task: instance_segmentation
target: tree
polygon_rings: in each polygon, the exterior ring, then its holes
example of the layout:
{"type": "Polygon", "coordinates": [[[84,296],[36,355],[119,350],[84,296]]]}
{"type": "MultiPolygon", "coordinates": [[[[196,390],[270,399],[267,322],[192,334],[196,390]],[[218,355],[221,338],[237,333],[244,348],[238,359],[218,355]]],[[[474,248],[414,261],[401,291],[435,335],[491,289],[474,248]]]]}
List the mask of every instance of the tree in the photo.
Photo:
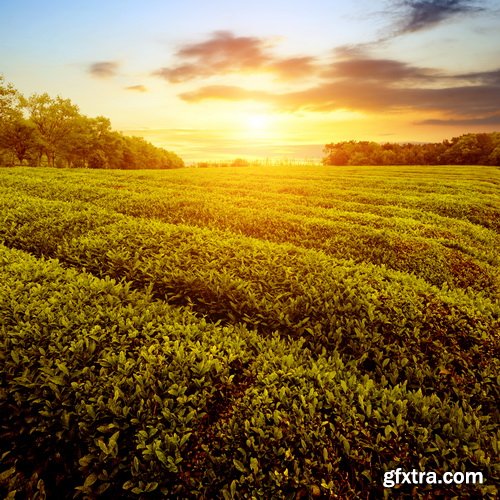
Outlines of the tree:
{"type": "Polygon", "coordinates": [[[481,147],[477,139],[477,134],[467,134],[452,140],[452,145],[442,154],[447,163],[454,164],[478,164],[482,154],[481,147]]]}
{"type": "Polygon", "coordinates": [[[20,117],[18,120],[5,123],[0,130],[0,146],[14,154],[20,164],[22,164],[24,160],[33,155],[40,147],[40,138],[34,125],[30,122],[20,117]]]}
{"type": "Polygon", "coordinates": [[[184,166],[183,160],[175,154],[162,148],[157,147],[139,137],[128,137],[111,129],[110,119],[100,116],[92,118],[80,114],[78,107],[69,100],[60,97],[52,98],[47,94],[34,94],[26,99],[0,75],[0,163],[9,164],[22,163],[26,161],[38,166],[45,161],[50,166],[80,167],[89,168],[125,168],[129,169],[150,168],[179,168],[184,166]]]}
{"type": "Polygon", "coordinates": [[[498,165],[500,152],[500,133],[465,134],[450,141],[446,140],[441,143],[413,144],[392,144],[388,143],[381,145],[373,142],[363,141],[353,141],[327,144],[323,151],[328,155],[323,158],[324,165],[386,165],[390,164],[409,165],[413,164],[424,165],[447,164],[498,165]]]}
{"type": "Polygon", "coordinates": [[[494,149],[493,149],[488,158],[488,163],[489,165],[500,166],[500,140],[498,144],[494,149]]]}
{"type": "Polygon", "coordinates": [[[11,164],[15,162],[15,156],[10,146],[10,137],[13,131],[13,127],[18,121],[22,119],[22,114],[20,102],[20,95],[13,86],[5,81],[4,77],[0,74],[0,157],[3,163],[11,164]]]}
{"type": "Polygon", "coordinates": [[[43,154],[45,154],[49,166],[55,166],[57,156],[62,154],[65,149],[67,141],[71,131],[75,129],[79,114],[78,107],[71,103],[70,99],[63,99],[58,96],[53,99],[46,93],[40,95],[35,94],[26,100],[26,107],[29,114],[29,118],[36,128],[40,137],[43,154]]]}
{"type": "Polygon", "coordinates": [[[325,146],[324,151],[327,155],[323,160],[323,164],[328,165],[337,165],[335,166],[347,165],[349,160],[349,156],[347,152],[343,149],[343,143],[335,144],[332,143],[325,146]]]}
{"type": "Polygon", "coordinates": [[[21,104],[21,97],[17,90],[11,85],[13,84],[6,83],[4,77],[0,74],[0,125],[1,125],[7,122],[14,121],[22,117],[21,104]]]}

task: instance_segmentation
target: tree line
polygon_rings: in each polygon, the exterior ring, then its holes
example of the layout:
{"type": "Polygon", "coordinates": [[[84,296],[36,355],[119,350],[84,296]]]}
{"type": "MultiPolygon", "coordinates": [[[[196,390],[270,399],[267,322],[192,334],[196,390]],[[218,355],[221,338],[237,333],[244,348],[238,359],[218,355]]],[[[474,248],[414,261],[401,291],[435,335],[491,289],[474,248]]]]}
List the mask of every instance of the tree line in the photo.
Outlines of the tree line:
{"type": "Polygon", "coordinates": [[[98,168],[138,169],[140,168],[153,169],[179,168],[184,166],[183,160],[174,153],[155,146],[141,138],[128,136],[112,130],[110,120],[101,116],[90,118],[80,113],[79,108],[68,99],[64,99],[59,96],[53,98],[46,94],[34,94],[26,98],[0,75],[0,165],[26,164],[36,166],[98,168]]]}
{"type": "Polygon", "coordinates": [[[468,165],[500,165],[500,132],[492,133],[471,133],[438,143],[415,144],[409,143],[405,144],[391,143],[380,144],[375,142],[363,141],[347,141],[327,144],[323,149],[326,155],[323,159],[323,164],[328,165],[440,165],[445,164],[468,165]]]}

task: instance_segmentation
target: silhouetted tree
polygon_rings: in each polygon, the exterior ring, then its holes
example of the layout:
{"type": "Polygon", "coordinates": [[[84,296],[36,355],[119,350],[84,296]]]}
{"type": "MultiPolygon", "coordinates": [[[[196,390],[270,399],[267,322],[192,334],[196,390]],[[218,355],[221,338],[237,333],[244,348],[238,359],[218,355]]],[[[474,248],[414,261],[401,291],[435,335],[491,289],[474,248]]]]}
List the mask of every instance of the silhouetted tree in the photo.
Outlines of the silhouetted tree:
{"type": "Polygon", "coordinates": [[[388,143],[381,145],[375,142],[361,141],[352,141],[327,144],[323,149],[326,155],[323,159],[323,165],[410,165],[461,164],[477,165],[481,164],[488,165],[498,165],[500,153],[500,133],[467,134],[439,143],[415,144],[395,144],[388,143]]]}
{"type": "Polygon", "coordinates": [[[0,146],[14,154],[19,164],[22,164],[24,160],[32,156],[40,147],[40,138],[34,125],[27,120],[20,118],[16,120],[4,123],[0,131],[0,146]]]}
{"type": "Polygon", "coordinates": [[[184,166],[183,160],[174,153],[155,146],[139,137],[129,137],[112,130],[109,119],[102,117],[90,118],[81,114],[77,106],[69,100],[59,97],[53,98],[46,94],[34,94],[26,99],[0,76],[0,163],[9,164],[28,162],[36,166],[44,164],[52,166],[98,168],[124,168],[128,169],[151,168],[179,168],[184,166]]]}

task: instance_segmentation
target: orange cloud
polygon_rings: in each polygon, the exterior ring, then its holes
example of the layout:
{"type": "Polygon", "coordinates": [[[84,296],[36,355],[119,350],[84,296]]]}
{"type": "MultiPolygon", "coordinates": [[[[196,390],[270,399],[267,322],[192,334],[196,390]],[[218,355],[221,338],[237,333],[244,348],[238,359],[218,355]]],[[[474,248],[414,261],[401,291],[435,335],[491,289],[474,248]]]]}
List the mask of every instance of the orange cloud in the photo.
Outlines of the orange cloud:
{"type": "Polygon", "coordinates": [[[182,61],[179,65],[159,70],[155,73],[173,83],[177,83],[205,77],[222,76],[232,73],[254,73],[271,72],[277,77],[288,82],[310,81],[311,76],[316,79],[317,84],[294,91],[280,87],[278,80],[275,84],[275,90],[260,90],[225,84],[205,85],[179,95],[186,102],[198,102],[211,99],[230,101],[259,101],[270,105],[279,111],[288,112],[303,111],[322,112],[348,110],[372,113],[401,112],[437,112],[443,116],[435,118],[433,124],[454,122],[469,123],[495,123],[500,112],[500,69],[482,72],[451,75],[437,69],[416,66],[397,60],[370,57],[368,46],[341,47],[334,50],[334,61],[321,62],[317,57],[305,56],[284,58],[272,55],[269,41],[255,37],[239,37],[227,31],[218,31],[205,41],[180,47],[176,55],[182,61]]]}
{"type": "Polygon", "coordinates": [[[267,56],[264,52],[269,43],[257,37],[238,37],[228,31],[216,31],[210,39],[204,42],[193,44],[188,44],[181,48],[176,54],[181,58],[187,58],[204,59],[212,62],[225,61],[235,59],[239,61],[244,65],[248,64],[252,66],[257,63],[267,60],[267,56]]]}
{"type": "Polygon", "coordinates": [[[273,94],[263,91],[248,90],[237,86],[219,85],[213,85],[209,86],[204,86],[197,90],[180,94],[180,97],[187,102],[196,102],[209,99],[216,99],[236,101],[245,100],[256,100],[261,101],[272,100],[274,99],[273,94]]]}
{"type": "Polygon", "coordinates": [[[222,85],[206,86],[194,91],[181,94],[182,99],[189,102],[196,102],[209,99],[218,99],[231,101],[252,100],[270,103],[278,110],[289,112],[303,110],[321,112],[345,109],[368,112],[391,112],[403,110],[424,111],[438,111],[458,117],[482,119],[500,111],[500,85],[491,85],[485,84],[428,88],[420,86],[414,87],[402,87],[385,77],[380,80],[365,80],[361,78],[345,76],[337,81],[326,81],[304,90],[293,92],[277,93],[251,90],[239,87],[222,85]]]}
{"type": "Polygon", "coordinates": [[[374,112],[409,110],[418,111],[439,111],[445,113],[451,113],[457,116],[468,116],[488,114],[499,110],[500,96],[500,86],[489,86],[485,85],[433,88],[411,87],[397,87],[388,82],[365,82],[353,79],[347,79],[340,82],[327,83],[299,92],[286,94],[279,97],[282,105],[288,106],[292,109],[307,109],[313,111],[326,111],[338,109],[347,109],[374,112]]]}
{"type": "Polygon", "coordinates": [[[96,62],[90,65],[88,69],[89,73],[93,76],[99,78],[108,78],[116,76],[119,67],[119,63],[115,61],[104,61],[100,62],[96,62]]]}
{"type": "Polygon", "coordinates": [[[126,87],[125,86],[125,90],[140,92],[147,92],[148,90],[146,86],[142,85],[134,85],[126,87]]]}
{"type": "Polygon", "coordinates": [[[268,40],[255,37],[239,37],[227,31],[217,31],[207,40],[200,43],[188,44],[180,48],[176,54],[181,63],[175,66],[160,68],[152,74],[161,77],[172,83],[179,83],[198,78],[232,73],[265,72],[274,73],[281,78],[290,79],[299,78],[310,74],[315,71],[315,58],[308,56],[304,57],[282,58],[273,55],[270,51],[271,44],[268,40]]]}
{"type": "Polygon", "coordinates": [[[314,75],[319,69],[315,58],[310,56],[304,56],[302,57],[297,57],[282,59],[276,59],[271,66],[270,69],[283,79],[298,79],[307,76],[314,75]]]}
{"type": "Polygon", "coordinates": [[[359,56],[337,61],[336,61],[327,69],[323,75],[330,78],[362,79],[366,81],[385,81],[392,82],[404,80],[420,80],[424,79],[428,81],[439,75],[437,71],[432,69],[415,67],[403,62],[389,59],[375,59],[363,56],[359,56]]]}

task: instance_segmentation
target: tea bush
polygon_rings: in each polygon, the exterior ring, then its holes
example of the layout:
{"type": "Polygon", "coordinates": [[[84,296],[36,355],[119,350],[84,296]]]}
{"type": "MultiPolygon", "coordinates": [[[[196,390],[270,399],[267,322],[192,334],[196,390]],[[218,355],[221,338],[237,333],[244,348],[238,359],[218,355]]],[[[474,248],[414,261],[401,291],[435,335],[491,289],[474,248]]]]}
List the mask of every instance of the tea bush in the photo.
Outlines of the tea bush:
{"type": "MultiPolygon", "coordinates": [[[[270,497],[323,496],[359,497],[368,491],[382,495],[381,478],[383,471],[399,466],[438,470],[481,470],[490,482],[495,479],[494,461],[498,437],[493,419],[477,406],[407,388],[406,382],[393,384],[386,380],[374,381],[352,362],[345,364],[338,352],[315,357],[302,340],[291,342],[273,336],[266,338],[240,327],[221,327],[196,318],[191,312],[173,308],[143,292],[134,291],[126,284],[62,268],[57,261],[38,260],[21,252],[0,247],[2,328],[1,441],[3,491],[32,497],[57,494],[60,499],[76,495],[115,498],[150,494],[194,498],[265,496],[270,497]]],[[[458,493],[495,494],[493,486],[457,488],[458,493]]]]}
{"type": "Polygon", "coordinates": [[[279,243],[292,243],[303,247],[320,249],[336,258],[351,258],[357,262],[367,262],[414,274],[440,287],[444,282],[450,287],[469,288],[496,296],[500,293],[500,277],[498,271],[498,254],[492,250],[500,244],[499,235],[487,228],[498,216],[494,209],[495,192],[479,183],[457,182],[447,187],[436,186],[435,181],[417,182],[411,176],[409,180],[356,179],[340,175],[332,179],[324,174],[313,179],[315,190],[310,189],[310,168],[308,175],[287,182],[288,188],[283,188],[272,178],[263,177],[264,190],[242,174],[230,183],[226,174],[222,181],[211,171],[196,172],[209,176],[207,185],[200,186],[192,175],[186,179],[178,179],[184,175],[133,175],[101,173],[85,183],[78,182],[80,172],[69,172],[47,185],[43,173],[6,176],[0,180],[0,184],[27,193],[51,199],[88,201],[101,207],[136,217],[156,218],[166,222],[191,224],[227,230],[279,243]],[[468,221],[468,216],[475,221],[484,215],[483,226],[468,221]]]}
{"type": "Polygon", "coordinates": [[[121,494],[123,488],[137,494],[154,490],[160,485],[182,485],[177,476],[182,455],[191,437],[208,413],[213,402],[227,393],[240,375],[239,368],[254,357],[240,328],[220,328],[195,318],[190,313],[153,300],[147,293],[131,291],[128,285],[61,268],[56,261],[37,260],[23,253],[1,247],[1,342],[2,374],[0,412],[1,417],[2,467],[3,486],[23,491],[25,481],[36,491],[45,490],[54,495],[60,487],[69,498],[73,489],[86,494],[121,494]]]}
{"type": "Polygon", "coordinates": [[[297,167],[286,172],[276,169],[210,169],[167,172],[94,172],[41,169],[1,169],[0,184],[0,355],[0,494],[8,498],[140,498],[290,498],[475,497],[494,498],[498,493],[500,326],[497,187],[494,169],[441,168],[325,169],[297,167]],[[382,488],[383,472],[397,467],[427,471],[481,471],[486,484],[382,488]]]}

